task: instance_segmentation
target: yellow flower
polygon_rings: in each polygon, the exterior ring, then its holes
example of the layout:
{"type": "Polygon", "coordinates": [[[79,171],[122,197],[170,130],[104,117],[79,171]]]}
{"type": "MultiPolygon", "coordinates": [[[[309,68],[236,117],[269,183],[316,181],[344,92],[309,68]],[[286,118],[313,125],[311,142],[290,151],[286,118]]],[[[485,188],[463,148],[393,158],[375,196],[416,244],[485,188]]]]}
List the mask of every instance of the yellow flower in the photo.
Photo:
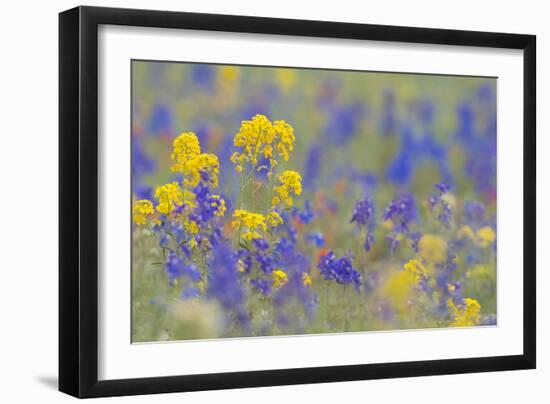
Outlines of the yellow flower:
{"type": "Polygon", "coordinates": [[[226,211],[226,204],[225,200],[218,195],[212,195],[213,200],[214,199],[216,199],[220,202],[218,203],[212,203],[212,207],[218,206],[218,208],[215,214],[215,216],[220,216],[218,217],[224,216],[224,215],[226,211]]]}
{"type": "Polygon", "coordinates": [[[496,235],[494,231],[491,227],[487,226],[481,228],[477,231],[476,236],[477,243],[480,247],[484,248],[488,247],[493,244],[496,238],[496,235]]]}
{"type": "Polygon", "coordinates": [[[275,269],[272,274],[273,280],[273,286],[278,287],[280,287],[288,283],[288,277],[286,273],[280,269],[275,269]]]}
{"type": "Polygon", "coordinates": [[[311,286],[312,284],[312,280],[309,274],[305,272],[303,272],[302,275],[302,281],[304,286],[311,286]]]}
{"type": "Polygon", "coordinates": [[[255,166],[258,161],[258,155],[262,153],[264,158],[268,158],[270,163],[268,170],[270,174],[277,164],[277,160],[273,158],[274,150],[286,161],[288,161],[290,154],[293,150],[295,141],[294,130],[291,125],[282,120],[274,121],[272,124],[267,117],[263,115],[257,114],[250,120],[242,121],[239,131],[234,137],[234,145],[241,149],[233,153],[230,159],[235,165],[238,172],[241,172],[245,163],[250,163],[255,166]]]}
{"type": "Polygon", "coordinates": [[[427,234],[419,239],[418,247],[419,253],[422,259],[429,263],[434,264],[442,262],[446,260],[447,243],[440,237],[435,235],[427,234]]]}
{"type": "Polygon", "coordinates": [[[217,156],[207,153],[201,153],[200,144],[196,136],[193,132],[182,133],[182,134],[174,140],[173,147],[173,151],[171,157],[175,162],[170,169],[174,172],[178,172],[182,173],[184,177],[184,181],[186,185],[195,186],[203,179],[215,188],[218,184],[219,164],[217,156]]]}
{"type": "Polygon", "coordinates": [[[404,310],[408,304],[411,296],[417,285],[415,274],[410,271],[404,270],[402,271],[398,271],[392,274],[385,282],[382,290],[384,296],[388,297],[392,305],[399,310],[404,310]]]}
{"type": "Polygon", "coordinates": [[[290,207],[293,205],[293,199],[291,194],[300,195],[302,191],[302,178],[298,172],[290,170],[286,170],[278,178],[281,185],[275,187],[274,189],[278,196],[273,198],[272,203],[273,207],[274,206],[281,201],[290,207]]]}
{"type": "Polygon", "coordinates": [[[274,121],[273,127],[277,134],[276,145],[276,149],[279,154],[285,161],[289,160],[290,153],[293,151],[294,147],[295,138],[294,131],[293,127],[283,120],[274,121]]]}
{"type": "Polygon", "coordinates": [[[416,260],[412,259],[414,260],[409,260],[404,266],[404,270],[412,275],[413,275],[416,284],[417,284],[423,279],[427,277],[427,271],[420,261],[416,260]]]}
{"type": "Polygon", "coordinates": [[[169,214],[178,205],[182,204],[183,200],[183,194],[177,182],[173,182],[156,188],[155,193],[155,197],[159,202],[157,209],[160,213],[169,214]]]}
{"type": "Polygon", "coordinates": [[[195,221],[191,220],[186,220],[183,225],[185,227],[185,231],[192,234],[197,234],[199,231],[199,227],[195,221]]]}
{"type": "Polygon", "coordinates": [[[194,132],[185,132],[187,133],[182,133],[174,140],[173,145],[173,151],[171,155],[171,159],[181,164],[200,154],[201,153],[200,144],[198,139],[194,132]]]}
{"type": "Polygon", "coordinates": [[[219,84],[223,86],[227,86],[229,84],[234,84],[239,78],[239,70],[237,67],[231,66],[223,66],[219,68],[219,73],[218,80],[219,84]]]}
{"type": "Polygon", "coordinates": [[[463,304],[457,307],[450,297],[447,301],[448,308],[450,313],[453,318],[450,326],[465,327],[474,326],[478,324],[480,320],[480,314],[479,314],[481,307],[478,301],[471,298],[467,298],[463,299],[463,304]]]}
{"type": "Polygon", "coordinates": [[[246,210],[242,209],[236,209],[233,215],[233,217],[237,219],[233,221],[233,225],[240,228],[244,227],[245,231],[242,235],[243,238],[250,240],[261,237],[261,235],[258,231],[260,230],[265,232],[267,230],[266,219],[262,214],[250,212],[246,210]]]}
{"type": "Polygon", "coordinates": [[[281,68],[276,70],[276,78],[279,85],[282,89],[286,92],[291,89],[295,82],[296,78],[296,72],[292,69],[287,69],[281,68]]]}
{"type": "Polygon", "coordinates": [[[470,226],[466,225],[464,225],[459,229],[458,234],[458,239],[462,240],[463,239],[466,237],[473,241],[475,241],[475,235],[473,231],[470,226]]]}
{"type": "Polygon", "coordinates": [[[267,223],[270,227],[274,228],[284,223],[284,221],[278,212],[274,211],[270,211],[265,217],[267,223]]]}
{"type": "Polygon", "coordinates": [[[142,225],[146,223],[148,217],[154,213],[154,209],[151,201],[147,200],[139,200],[134,203],[133,211],[133,215],[134,221],[137,225],[142,225]]]}
{"type": "Polygon", "coordinates": [[[215,189],[218,185],[219,163],[217,155],[206,153],[202,153],[189,161],[187,165],[190,178],[186,183],[193,187],[197,185],[202,178],[207,178],[206,183],[207,182],[215,189]]]}

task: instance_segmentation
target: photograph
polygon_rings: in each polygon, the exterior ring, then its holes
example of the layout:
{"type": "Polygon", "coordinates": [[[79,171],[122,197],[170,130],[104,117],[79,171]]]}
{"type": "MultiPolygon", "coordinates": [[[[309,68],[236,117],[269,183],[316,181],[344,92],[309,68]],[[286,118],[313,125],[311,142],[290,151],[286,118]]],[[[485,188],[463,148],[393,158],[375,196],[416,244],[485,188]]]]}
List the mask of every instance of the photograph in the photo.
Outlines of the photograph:
{"type": "Polygon", "coordinates": [[[132,343],[185,340],[497,326],[497,78],[289,67],[210,64],[184,61],[131,60],[131,178],[130,213],[132,217],[132,322],[132,343]]]}

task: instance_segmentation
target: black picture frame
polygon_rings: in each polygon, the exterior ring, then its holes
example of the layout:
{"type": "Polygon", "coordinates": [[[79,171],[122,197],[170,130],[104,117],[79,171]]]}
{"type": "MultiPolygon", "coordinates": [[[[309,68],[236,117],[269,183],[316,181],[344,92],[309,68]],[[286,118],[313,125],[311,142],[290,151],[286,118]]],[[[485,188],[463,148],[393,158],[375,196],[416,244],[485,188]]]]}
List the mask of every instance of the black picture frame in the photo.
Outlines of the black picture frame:
{"type": "Polygon", "coordinates": [[[536,73],[536,36],[527,35],[330,22],[144,10],[85,7],[77,7],[59,14],[59,252],[59,390],[79,398],[283,385],[495,371],[536,368],[536,73]],[[98,28],[101,24],[316,37],[515,49],[523,50],[524,69],[523,110],[524,171],[523,210],[524,227],[523,232],[523,351],[521,355],[306,368],[113,380],[98,381],[98,65],[98,28]]]}

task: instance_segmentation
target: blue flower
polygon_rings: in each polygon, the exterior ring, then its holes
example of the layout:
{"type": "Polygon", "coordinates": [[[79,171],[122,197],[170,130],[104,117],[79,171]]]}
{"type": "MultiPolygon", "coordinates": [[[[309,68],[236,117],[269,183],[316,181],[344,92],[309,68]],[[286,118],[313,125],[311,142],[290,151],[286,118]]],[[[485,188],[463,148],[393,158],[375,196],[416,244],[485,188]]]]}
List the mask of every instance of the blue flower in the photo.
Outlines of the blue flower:
{"type": "Polygon", "coordinates": [[[371,198],[367,196],[367,197],[356,201],[352,215],[351,223],[355,222],[360,230],[365,228],[366,234],[365,236],[364,249],[369,252],[375,240],[374,237],[375,217],[374,204],[371,198]]]}
{"type": "Polygon", "coordinates": [[[312,204],[311,200],[306,200],[305,202],[304,209],[300,212],[298,214],[299,219],[302,223],[307,224],[309,224],[313,219],[315,215],[313,210],[312,208],[312,204]]]}
{"type": "Polygon", "coordinates": [[[323,247],[325,243],[325,239],[323,234],[320,232],[309,232],[306,237],[307,241],[312,242],[317,247],[323,247]]]}
{"type": "Polygon", "coordinates": [[[265,253],[257,252],[255,256],[256,260],[260,266],[260,268],[263,272],[267,273],[271,273],[275,269],[275,265],[274,261],[270,255],[265,253]]]}
{"type": "Polygon", "coordinates": [[[264,295],[268,297],[271,293],[271,286],[270,281],[260,278],[255,278],[250,281],[250,282],[253,287],[264,295]]]}
{"type": "Polygon", "coordinates": [[[190,299],[192,298],[199,297],[201,294],[200,290],[198,288],[194,287],[188,287],[183,290],[180,297],[184,300],[190,299]]]}
{"type": "Polygon", "coordinates": [[[413,196],[410,194],[406,193],[390,201],[383,214],[383,219],[392,221],[394,225],[394,230],[397,232],[408,232],[409,228],[411,222],[416,219],[416,205],[413,196]]]}
{"type": "Polygon", "coordinates": [[[166,134],[172,134],[173,121],[172,114],[168,106],[164,104],[160,103],[154,106],[151,115],[147,124],[147,132],[153,135],[166,134]]]}
{"type": "MultiPolygon", "coordinates": [[[[209,278],[206,293],[207,297],[217,300],[227,310],[242,314],[242,306],[246,296],[240,282],[237,267],[237,257],[225,243],[220,243],[213,251],[212,258],[209,263],[209,278]]],[[[241,319],[246,322],[246,315],[241,319]]]]}
{"type": "Polygon", "coordinates": [[[168,276],[169,284],[173,284],[175,280],[185,275],[189,277],[193,282],[200,280],[201,276],[200,272],[196,265],[192,264],[186,265],[184,259],[178,255],[171,251],[170,251],[165,264],[165,268],[168,276]]]}
{"type": "Polygon", "coordinates": [[[346,256],[339,258],[335,256],[334,252],[329,251],[326,255],[322,256],[318,265],[321,274],[325,280],[333,280],[342,285],[353,284],[357,291],[359,289],[362,275],[353,268],[352,262],[350,257],[346,256]]]}
{"type": "Polygon", "coordinates": [[[356,222],[359,227],[366,227],[374,218],[374,203],[370,197],[366,197],[356,201],[350,222],[352,223],[356,222]]]}
{"type": "Polygon", "coordinates": [[[470,201],[465,203],[464,208],[464,213],[466,222],[470,224],[478,224],[483,222],[485,217],[485,206],[481,202],[475,201],[470,201]]]}
{"type": "Polygon", "coordinates": [[[257,239],[253,239],[253,245],[259,250],[265,250],[269,249],[269,244],[265,239],[261,238],[255,238],[257,239]]]}
{"type": "Polygon", "coordinates": [[[446,182],[441,182],[435,185],[437,193],[433,195],[429,198],[429,206],[432,211],[437,210],[437,219],[446,227],[450,227],[450,223],[452,216],[452,212],[449,204],[443,199],[443,195],[444,195],[450,190],[450,186],[446,182]]]}
{"type": "Polygon", "coordinates": [[[194,85],[198,87],[201,87],[207,90],[212,90],[214,84],[215,72],[213,66],[206,64],[193,64],[191,67],[191,78],[194,85]]]}
{"type": "Polygon", "coordinates": [[[386,90],[383,94],[383,100],[381,114],[379,124],[379,129],[382,134],[386,136],[395,133],[396,128],[397,124],[396,114],[395,95],[393,91],[386,90]]]}
{"type": "Polygon", "coordinates": [[[360,121],[363,116],[364,112],[363,106],[359,103],[353,103],[345,106],[333,106],[331,109],[328,123],[325,129],[325,135],[333,144],[340,145],[344,145],[348,143],[351,138],[357,131],[360,121]]]}
{"type": "Polygon", "coordinates": [[[315,189],[322,169],[323,153],[322,147],[318,145],[312,145],[306,155],[304,171],[303,182],[304,189],[311,190],[315,189]]]}
{"type": "Polygon", "coordinates": [[[152,173],[155,169],[156,165],[155,161],[150,157],[149,157],[143,149],[141,143],[138,139],[133,139],[131,143],[132,153],[131,169],[134,182],[139,179],[144,175],[152,173]]]}

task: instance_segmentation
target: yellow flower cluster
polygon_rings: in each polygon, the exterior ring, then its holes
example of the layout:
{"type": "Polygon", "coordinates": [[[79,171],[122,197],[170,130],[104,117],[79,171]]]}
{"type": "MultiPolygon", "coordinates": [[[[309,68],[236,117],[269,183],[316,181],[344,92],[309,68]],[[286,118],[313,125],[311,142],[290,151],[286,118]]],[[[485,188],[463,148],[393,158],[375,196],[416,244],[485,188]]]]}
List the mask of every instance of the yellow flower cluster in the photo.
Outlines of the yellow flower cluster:
{"type": "Polygon", "coordinates": [[[139,200],[134,203],[133,212],[133,216],[134,220],[137,225],[142,225],[146,223],[147,219],[150,215],[154,214],[154,209],[152,203],[148,200],[139,200]]]}
{"type": "Polygon", "coordinates": [[[157,206],[157,211],[166,214],[170,214],[174,208],[178,205],[182,204],[184,195],[177,182],[173,182],[168,184],[163,185],[156,188],[154,196],[159,202],[157,206]]]}
{"type": "Polygon", "coordinates": [[[285,203],[288,207],[292,207],[293,201],[292,194],[296,195],[300,195],[302,191],[302,178],[298,172],[291,170],[287,170],[282,173],[278,178],[280,185],[275,187],[274,189],[278,196],[273,197],[272,206],[276,206],[281,202],[285,203]]]}
{"type": "Polygon", "coordinates": [[[242,209],[236,209],[233,215],[235,219],[232,224],[240,229],[245,228],[245,232],[241,234],[243,238],[250,240],[262,237],[260,231],[266,232],[268,228],[275,228],[284,222],[281,216],[275,211],[270,211],[266,216],[259,213],[255,213],[242,209]]]}
{"type": "Polygon", "coordinates": [[[311,286],[312,284],[312,280],[309,274],[305,272],[303,272],[302,275],[302,282],[304,286],[311,286]]]}
{"type": "Polygon", "coordinates": [[[218,186],[219,163],[217,155],[206,153],[201,153],[200,144],[194,132],[187,132],[182,134],[173,141],[173,151],[170,158],[175,162],[170,169],[174,172],[178,172],[183,173],[185,185],[196,186],[202,179],[209,183],[214,188],[218,186]]]}
{"type": "MultiPolygon", "coordinates": [[[[219,202],[217,212],[216,210],[215,216],[220,216],[218,217],[224,216],[224,215],[226,211],[226,204],[225,200],[218,195],[212,195],[212,198],[217,199],[219,202]]],[[[216,203],[212,203],[211,206],[214,207],[216,206],[216,203]]]]}
{"type": "Polygon", "coordinates": [[[494,231],[491,227],[487,226],[480,228],[477,232],[477,242],[480,247],[485,248],[490,247],[488,246],[492,245],[496,238],[496,235],[494,231]]]}
{"type": "Polygon", "coordinates": [[[451,299],[447,299],[447,303],[451,316],[452,314],[453,320],[451,326],[461,327],[465,327],[474,326],[478,324],[480,320],[480,314],[479,314],[481,307],[478,301],[474,299],[470,298],[465,298],[463,304],[457,307],[451,299]]]}
{"type": "Polygon", "coordinates": [[[278,287],[284,286],[284,285],[288,283],[288,277],[286,273],[283,270],[279,269],[275,269],[272,274],[273,280],[273,286],[278,287]]]}
{"type": "Polygon", "coordinates": [[[290,153],[293,151],[295,139],[294,130],[291,125],[283,120],[278,120],[271,123],[267,117],[263,115],[257,114],[250,120],[242,121],[239,131],[234,137],[234,145],[242,149],[234,153],[231,157],[231,161],[235,164],[237,172],[241,172],[246,163],[250,163],[255,166],[257,164],[259,155],[263,155],[265,159],[270,158],[270,167],[266,167],[271,174],[273,168],[277,165],[277,161],[273,156],[276,152],[285,162],[289,160],[290,153]]]}
{"type": "Polygon", "coordinates": [[[250,240],[261,237],[260,231],[266,231],[267,227],[264,215],[257,213],[250,212],[246,210],[242,209],[236,209],[233,215],[233,217],[237,219],[233,223],[234,226],[238,226],[239,230],[240,229],[245,226],[246,230],[242,235],[244,239],[250,240]]]}
{"type": "Polygon", "coordinates": [[[438,236],[430,234],[426,234],[421,237],[418,243],[418,248],[419,254],[422,259],[428,263],[433,264],[439,263],[445,261],[447,253],[447,245],[446,241],[442,238],[438,236]]]}
{"type": "Polygon", "coordinates": [[[278,212],[272,210],[265,216],[266,222],[270,228],[275,228],[284,223],[284,221],[278,212]]]}
{"type": "Polygon", "coordinates": [[[474,233],[470,226],[464,225],[459,229],[458,234],[458,239],[468,238],[480,247],[482,248],[486,248],[492,245],[496,239],[496,235],[494,230],[489,226],[485,226],[479,229],[474,233]]]}
{"type": "Polygon", "coordinates": [[[415,283],[417,284],[423,279],[427,277],[427,270],[422,264],[419,260],[418,260],[412,259],[414,260],[409,260],[404,266],[404,270],[412,275],[414,278],[415,283]]]}

